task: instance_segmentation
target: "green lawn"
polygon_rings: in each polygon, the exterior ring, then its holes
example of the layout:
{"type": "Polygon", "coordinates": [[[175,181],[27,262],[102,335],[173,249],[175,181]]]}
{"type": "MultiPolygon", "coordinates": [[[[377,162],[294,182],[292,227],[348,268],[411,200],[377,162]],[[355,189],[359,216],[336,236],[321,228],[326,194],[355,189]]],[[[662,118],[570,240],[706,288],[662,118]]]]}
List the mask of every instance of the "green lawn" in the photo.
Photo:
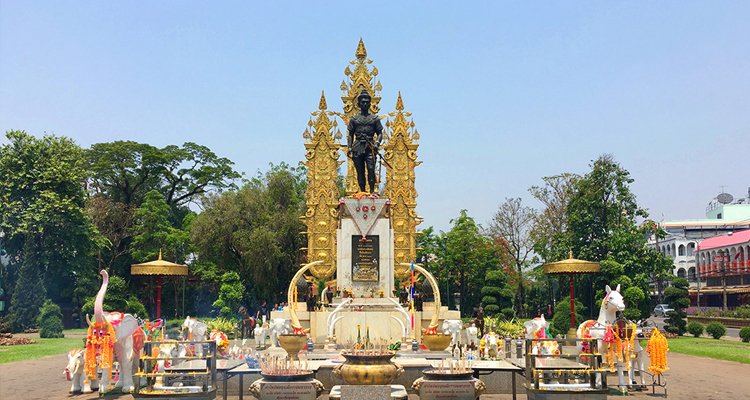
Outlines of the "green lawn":
{"type": "Polygon", "coordinates": [[[6,363],[43,357],[45,356],[66,353],[71,350],[77,348],[81,348],[84,346],[82,337],[69,338],[67,337],[58,339],[34,339],[37,343],[33,344],[6,346],[0,346],[0,363],[6,363]]]}
{"type": "MultiPolygon", "coordinates": [[[[750,364],[750,343],[745,343],[736,341],[722,340],[717,340],[710,338],[696,338],[688,336],[684,336],[676,339],[668,339],[669,352],[672,352],[716,359],[750,364]]],[[[642,345],[646,346],[645,341],[642,345]]]]}

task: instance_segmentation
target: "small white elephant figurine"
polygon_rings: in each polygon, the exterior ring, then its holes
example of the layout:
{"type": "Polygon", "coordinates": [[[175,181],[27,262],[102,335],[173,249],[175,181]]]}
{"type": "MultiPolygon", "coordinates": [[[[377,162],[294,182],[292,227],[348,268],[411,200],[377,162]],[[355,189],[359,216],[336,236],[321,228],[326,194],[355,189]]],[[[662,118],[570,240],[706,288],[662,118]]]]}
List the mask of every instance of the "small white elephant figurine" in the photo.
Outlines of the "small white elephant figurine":
{"type": "Polygon", "coordinates": [[[444,320],[442,327],[443,333],[447,335],[452,335],[451,345],[455,344],[460,342],[460,335],[462,328],[462,320],[444,320]]]}
{"type": "Polygon", "coordinates": [[[536,332],[538,332],[536,338],[544,338],[546,335],[546,329],[548,325],[544,317],[543,313],[539,318],[535,318],[524,323],[525,332],[525,339],[535,339],[534,334],[536,332]]]}
{"type": "Polygon", "coordinates": [[[271,347],[279,347],[278,336],[282,334],[287,334],[292,332],[292,328],[291,323],[289,320],[281,318],[277,318],[270,321],[271,343],[271,347]]]}
{"type": "Polygon", "coordinates": [[[72,382],[70,393],[76,394],[87,393],[91,393],[93,389],[98,389],[99,385],[99,379],[88,381],[83,371],[85,353],[84,349],[73,349],[68,354],[68,364],[64,371],[67,380],[72,382]]]}
{"type": "Polygon", "coordinates": [[[466,329],[467,336],[467,340],[469,344],[473,343],[478,346],[478,328],[474,325],[476,324],[472,323],[471,326],[466,329]]]}
{"type": "Polygon", "coordinates": [[[261,325],[257,325],[254,330],[254,335],[256,347],[264,347],[266,343],[266,338],[269,332],[268,326],[266,323],[261,325]]]}

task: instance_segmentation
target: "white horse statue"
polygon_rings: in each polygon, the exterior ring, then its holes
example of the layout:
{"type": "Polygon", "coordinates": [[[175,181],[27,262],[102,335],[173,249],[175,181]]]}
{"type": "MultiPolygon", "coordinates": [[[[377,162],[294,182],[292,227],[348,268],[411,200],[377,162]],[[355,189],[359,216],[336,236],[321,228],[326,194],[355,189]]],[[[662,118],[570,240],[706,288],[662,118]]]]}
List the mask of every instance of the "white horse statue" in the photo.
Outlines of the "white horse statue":
{"type": "MultiPolygon", "coordinates": [[[[599,339],[599,345],[598,352],[603,355],[607,354],[607,343],[603,340],[607,333],[608,329],[612,329],[616,319],[616,312],[625,310],[625,306],[622,295],[619,293],[620,285],[613,291],[607,284],[606,289],[606,294],[601,306],[598,319],[595,321],[592,320],[586,321],[579,325],[577,332],[578,339],[590,338],[599,339]]],[[[623,369],[630,367],[624,362],[616,363],[619,381],[619,385],[622,389],[627,387],[623,369]]],[[[621,355],[622,349],[614,349],[617,353],[614,358],[617,359],[619,354],[622,358],[629,357],[629,354],[621,355]]]]}

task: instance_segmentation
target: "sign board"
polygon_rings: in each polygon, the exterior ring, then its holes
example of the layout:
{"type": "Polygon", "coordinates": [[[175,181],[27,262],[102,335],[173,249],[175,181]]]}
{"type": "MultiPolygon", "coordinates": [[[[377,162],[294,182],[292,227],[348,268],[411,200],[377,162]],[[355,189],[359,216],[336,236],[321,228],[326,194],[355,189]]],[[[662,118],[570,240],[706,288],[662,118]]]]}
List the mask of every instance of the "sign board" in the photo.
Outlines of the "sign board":
{"type": "Polygon", "coordinates": [[[426,380],[422,382],[420,389],[420,400],[443,400],[447,399],[462,400],[475,400],[475,389],[472,381],[465,380],[463,381],[438,381],[426,380]]]}
{"type": "Polygon", "coordinates": [[[317,398],[316,387],[314,382],[261,382],[260,397],[261,400],[314,400],[317,398]]]}
{"type": "Polygon", "coordinates": [[[376,235],[367,236],[364,240],[362,235],[352,235],[352,281],[357,282],[379,282],[379,237],[376,235]]]}
{"type": "Polygon", "coordinates": [[[714,256],[713,259],[714,262],[721,262],[723,257],[724,261],[729,261],[729,256],[723,256],[725,257],[719,256],[714,256]]]}

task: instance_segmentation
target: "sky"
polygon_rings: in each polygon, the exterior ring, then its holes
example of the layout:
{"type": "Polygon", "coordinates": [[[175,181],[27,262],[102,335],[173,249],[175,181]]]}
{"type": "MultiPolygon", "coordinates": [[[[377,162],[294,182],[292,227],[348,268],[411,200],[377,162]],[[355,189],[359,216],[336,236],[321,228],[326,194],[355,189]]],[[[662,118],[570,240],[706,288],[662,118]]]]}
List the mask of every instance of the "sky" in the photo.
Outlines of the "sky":
{"type": "Polygon", "coordinates": [[[46,133],[73,138],[84,149],[95,143],[130,140],[162,147],[191,141],[235,162],[235,169],[250,176],[282,161],[294,165],[304,159],[303,132],[324,91],[329,109],[341,111],[340,85],[361,37],[382,84],[381,112],[394,111],[399,91],[420,135],[416,176],[418,212],[426,221],[419,227],[447,231],[462,209],[485,227],[505,198],[521,197],[526,205],[541,208],[527,188],[544,183],[541,178],[566,172],[584,175],[598,156],[610,152],[634,180],[630,188],[655,220],[704,219],[707,203],[722,191],[746,198],[750,189],[750,23],[750,1],[473,2],[319,2],[197,1],[61,2],[3,0],[0,4],[0,130],[23,130],[39,138],[46,133]]]}

